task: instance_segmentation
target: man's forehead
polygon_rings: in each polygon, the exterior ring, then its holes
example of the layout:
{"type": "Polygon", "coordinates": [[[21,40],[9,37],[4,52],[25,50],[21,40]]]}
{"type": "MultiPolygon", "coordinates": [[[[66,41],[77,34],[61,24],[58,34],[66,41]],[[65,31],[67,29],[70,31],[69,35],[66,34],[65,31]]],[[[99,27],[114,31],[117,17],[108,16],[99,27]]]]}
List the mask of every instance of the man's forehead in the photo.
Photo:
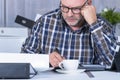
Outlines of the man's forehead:
{"type": "Polygon", "coordinates": [[[59,0],[63,2],[69,2],[67,3],[72,2],[81,2],[79,3],[84,2],[87,0],[59,0]]]}
{"type": "Polygon", "coordinates": [[[86,0],[61,0],[61,3],[65,5],[70,7],[74,7],[83,5],[86,0]]]}

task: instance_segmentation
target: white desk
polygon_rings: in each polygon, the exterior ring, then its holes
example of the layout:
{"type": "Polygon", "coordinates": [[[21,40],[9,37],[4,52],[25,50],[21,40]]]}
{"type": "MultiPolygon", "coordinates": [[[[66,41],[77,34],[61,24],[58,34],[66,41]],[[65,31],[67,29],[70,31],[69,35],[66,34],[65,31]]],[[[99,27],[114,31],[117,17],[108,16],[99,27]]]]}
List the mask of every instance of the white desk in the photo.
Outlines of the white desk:
{"type": "Polygon", "coordinates": [[[119,80],[120,78],[120,73],[107,71],[95,71],[91,73],[94,75],[94,78],[90,78],[87,74],[83,72],[84,73],[70,74],[63,74],[57,73],[50,71],[45,71],[43,72],[39,72],[38,75],[37,75],[31,79],[29,80],[119,80]]]}

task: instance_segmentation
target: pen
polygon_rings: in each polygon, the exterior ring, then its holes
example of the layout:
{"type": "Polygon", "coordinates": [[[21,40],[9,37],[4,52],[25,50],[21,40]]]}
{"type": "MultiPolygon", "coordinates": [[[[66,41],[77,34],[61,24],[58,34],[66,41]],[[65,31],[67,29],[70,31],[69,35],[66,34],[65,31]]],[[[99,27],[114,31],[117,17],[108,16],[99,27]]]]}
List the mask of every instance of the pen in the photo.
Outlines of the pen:
{"type": "MultiPolygon", "coordinates": [[[[58,48],[57,49],[56,47],[54,51],[60,54],[61,54],[58,48]]],[[[63,59],[67,59],[65,57],[61,56],[63,59]]]]}
{"type": "Polygon", "coordinates": [[[59,53],[60,55],[60,52],[58,48],[54,48],[56,49],[54,51],[59,53]]]}

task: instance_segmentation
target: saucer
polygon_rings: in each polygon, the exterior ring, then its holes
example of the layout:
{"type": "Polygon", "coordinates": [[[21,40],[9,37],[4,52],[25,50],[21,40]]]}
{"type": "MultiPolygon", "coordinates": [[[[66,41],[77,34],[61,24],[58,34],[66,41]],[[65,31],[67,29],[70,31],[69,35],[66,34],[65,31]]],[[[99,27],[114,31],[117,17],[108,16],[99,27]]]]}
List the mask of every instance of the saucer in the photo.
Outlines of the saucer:
{"type": "Polygon", "coordinates": [[[56,69],[56,72],[67,74],[80,73],[85,71],[85,69],[72,70],[68,70],[56,69]]]}

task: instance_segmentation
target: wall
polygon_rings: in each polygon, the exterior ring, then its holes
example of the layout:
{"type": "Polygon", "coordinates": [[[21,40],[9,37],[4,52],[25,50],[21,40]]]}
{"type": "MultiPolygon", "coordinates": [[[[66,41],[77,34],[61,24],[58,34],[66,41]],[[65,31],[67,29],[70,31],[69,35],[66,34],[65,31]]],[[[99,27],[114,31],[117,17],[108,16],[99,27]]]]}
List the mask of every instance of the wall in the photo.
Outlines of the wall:
{"type": "Polygon", "coordinates": [[[4,1],[2,0],[0,0],[0,26],[4,26],[4,10],[3,5],[4,7],[4,1]]]}
{"type": "Polygon", "coordinates": [[[120,0],[93,0],[93,3],[96,7],[98,13],[102,11],[103,9],[107,7],[110,8],[116,8],[117,11],[120,11],[120,0]]]}
{"type": "MultiPolygon", "coordinates": [[[[43,14],[54,9],[59,7],[59,1],[61,0],[0,0],[0,27],[21,27],[21,26],[14,22],[14,21],[16,17],[16,15],[20,15],[30,19],[34,20],[37,13],[42,14],[43,14]]],[[[97,12],[98,13],[106,7],[115,7],[119,10],[120,10],[119,6],[120,4],[120,0],[93,0],[93,4],[96,6],[97,12]]]]}
{"type": "Polygon", "coordinates": [[[0,0],[0,10],[1,8],[0,15],[0,27],[4,26],[7,27],[20,27],[20,25],[16,24],[14,21],[16,17],[16,15],[20,15],[30,19],[34,20],[37,13],[42,14],[46,13],[47,12],[56,8],[56,6],[57,8],[59,4],[59,0],[0,0]]]}

